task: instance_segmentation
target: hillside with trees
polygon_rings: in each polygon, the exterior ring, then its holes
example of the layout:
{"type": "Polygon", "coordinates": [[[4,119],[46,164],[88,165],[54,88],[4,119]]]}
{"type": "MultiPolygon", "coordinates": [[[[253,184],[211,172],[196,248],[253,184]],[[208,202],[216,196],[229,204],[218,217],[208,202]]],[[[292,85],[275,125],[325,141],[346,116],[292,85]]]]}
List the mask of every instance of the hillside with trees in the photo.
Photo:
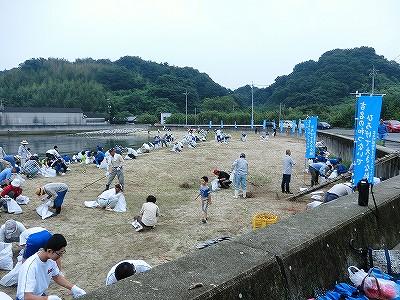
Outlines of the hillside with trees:
{"type": "MultiPolygon", "coordinates": [[[[375,94],[385,94],[383,104],[382,116],[387,119],[400,119],[400,65],[394,61],[389,61],[382,56],[377,55],[373,48],[363,47],[351,49],[337,49],[326,52],[316,61],[303,62],[295,66],[292,73],[277,77],[274,83],[268,87],[263,89],[254,88],[254,102],[259,111],[264,111],[268,114],[272,110],[276,119],[278,105],[283,107],[284,118],[291,119],[297,119],[309,114],[315,114],[337,126],[346,126],[351,127],[354,114],[354,97],[349,93],[362,92],[371,92],[372,70],[374,66],[377,71],[375,79],[375,94]]],[[[239,103],[245,106],[251,105],[251,86],[245,86],[234,91],[239,103]]]]}
{"type": "Polygon", "coordinates": [[[63,59],[45,59],[41,58],[28,60],[13,69],[0,72],[0,98],[6,106],[80,108],[87,114],[109,117],[115,122],[122,121],[128,116],[137,115],[144,122],[156,123],[159,118],[159,112],[169,112],[176,113],[185,111],[185,91],[187,90],[192,105],[200,106],[201,100],[207,97],[218,97],[228,94],[228,90],[214,82],[208,75],[188,67],[181,68],[143,60],[138,57],[125,56],[113,62],[106,59],[94,60],[90,58],[86,59],[78,59],[74,62],[70,62],[63,59]]]}
{"type": "MultiPolygon", "coordinates": [[[[138,57],[126,56],[112,62],[107,59],[78,59],[74,62],[53,58],[47,59],[39,58],[25,61],[16,68],[0,72],[0,97],[5,105],[14,106],[43,107],[64,107],[81,108],[86,114],[109,117],[112,122],[124,122],[127,116],[136,115],[139,122],[154,123],[158,121],[160,112],[169,112],[173,113],[168,122],[185,124],[185,91],[188,91],[188,123],[193,124],[206,123],[210,120],[217,124],[222,120],[226,123],[249,124],[251,108],[251,87],[247,85],[232,91],[221,86],[213,81],[208,75],[190,67],[179,67],[147,61],[138,57]]],[[[382,116],[387,119],[400,119],[400,65],[376,54],[373,48],[361,47],[352,49],[335,49],[322,54],[318,61],[308,61],[297,64],[290,74],[277,77],[274,83],[266,88],[254,88],[255,123],[261,124],[263,119],[278,120],[280,104],[283,119],[299,119],[314,114],[336,126],[352,127],[354,112],[354,97],[350,93],[371,91],[371,73],[374,66],[377,71],[375,79],[375,93],[385,93],[382,116]]]]}

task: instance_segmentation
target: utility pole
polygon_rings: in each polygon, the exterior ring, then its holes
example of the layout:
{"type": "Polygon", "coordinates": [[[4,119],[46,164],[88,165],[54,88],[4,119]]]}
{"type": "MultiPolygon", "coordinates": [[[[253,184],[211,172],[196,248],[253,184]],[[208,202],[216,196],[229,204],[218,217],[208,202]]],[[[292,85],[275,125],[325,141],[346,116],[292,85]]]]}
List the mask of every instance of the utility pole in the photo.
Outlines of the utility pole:
{"type": "Polygon", "coordinates": [[[187,89],[185,89],[185,93],[183,93],[185,96],[186,106],[185,104],[186,110],[185,108],[186,113],[185,124],[187,127],[188,123],[188,93],[187,89]]]}
{"type": "Polygon", "coordinates": [[[280,102],[279,109],[279,122],[281,119],[281,114],[282,106],[280,102]]]}
{"type": "Polygon", "coordinates": [[[195,116],[195,126],[197,123],[197,109],[195,106],[194,110],[195,116]]]}
{"type": "Polygon", "coordinates": [[[372,95],[374,94],[375,82],[375,76],[377,75],[377,71],[380,71],[374,68],[376,67],[373,65],[373,68],[371,73],[369,74],[372,78],[372,89],[371,93],[372,95]]]}
{"type": "Polygon", "coordinates": [[[254,122],[254,93],[253,88],[254,86],[252,81],[251,88],[251,127],[253,130],[254,122]]]}

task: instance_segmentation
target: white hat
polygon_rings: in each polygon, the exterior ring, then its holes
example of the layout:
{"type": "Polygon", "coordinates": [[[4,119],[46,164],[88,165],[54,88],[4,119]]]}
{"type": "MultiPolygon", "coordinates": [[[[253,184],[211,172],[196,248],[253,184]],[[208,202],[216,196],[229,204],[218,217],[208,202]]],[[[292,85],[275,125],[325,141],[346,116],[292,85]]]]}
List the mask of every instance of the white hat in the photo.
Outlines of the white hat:
{"type": "Polygon", "coordinates": [[[16,178],[12,180],[11,185],[15,187],[20,187],[21,185],[21,181],[17,178],[16,178]]]}
{"type": "Polygon", "coordinates": [[[17,224],[15,220],[10,219],[5,222],[5,235],[7,239],[10,239],[12,236],[17,230],[17,224]]]}
{"type": "Polygon", "coordinates": [[[24,145],[28,145],[29,143],[25,140],[24,140],[20,142],[22,143],[20,144],[24,145]]]}

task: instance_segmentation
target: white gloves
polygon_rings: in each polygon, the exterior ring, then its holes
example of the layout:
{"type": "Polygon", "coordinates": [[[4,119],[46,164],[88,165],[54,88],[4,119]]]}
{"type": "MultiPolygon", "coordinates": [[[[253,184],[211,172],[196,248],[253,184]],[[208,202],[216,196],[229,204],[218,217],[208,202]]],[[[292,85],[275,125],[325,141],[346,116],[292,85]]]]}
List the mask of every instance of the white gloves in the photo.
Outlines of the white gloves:
{"type": "Polygon", "coordinates": [[[61,298],[56,295],[49,295],[48,298],[48,300],[63,300],[61,298]]]}
{"type": "Polygon", "coordinates": [[[77,298],[86,294],[86,292],[82,289],[80,288],[76,285],[74,285],[71,289],[72,294],[73,298],[77,298]]]}

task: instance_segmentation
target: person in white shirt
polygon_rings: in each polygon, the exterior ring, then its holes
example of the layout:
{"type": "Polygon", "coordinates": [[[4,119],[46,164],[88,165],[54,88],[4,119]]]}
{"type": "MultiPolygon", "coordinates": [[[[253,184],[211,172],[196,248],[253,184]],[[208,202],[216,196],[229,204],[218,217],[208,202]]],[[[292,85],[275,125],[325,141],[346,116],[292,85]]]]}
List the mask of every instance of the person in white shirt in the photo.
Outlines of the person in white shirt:
{"type": "Polygon", "coordinates": [[[109,171],[108,180],[105,191],[106,190],[108,190],[115,176],[117,176],[119,184],[121,185],[122,189],[124,189],[124,184],[123,163],[123,158],[120,154],[116,153],[115,149],[111,148],[109,151],[110,157],[108,158],[109,166],[108,173],[109,171]]]}
{"type": "Polygon", "coordinates": [[[110,285],[115,283],[120,280],[131,276],[135,274],[136,273],[142,273],[147,271],[151,269],[151,266],[144,261],[142,260],[124,260],[114,265],[108,273],[106,279],[106,285],[110,285]]]}
{"type": "Polygon", "coordinates": [[[26,230],[25,226],[21,223],[12,219],[8,219],[0,228],[0,242],[10,243],[19,241],[21,233],[25,231],[26,230]]]}
{"type": "Polygon", "coordinates": [[[290,190],[289,185],[293,168],[294,167],[295,163],[291,156],[291,151],[287,148],[286,153],[286,154],[283,160],[283,175],[281,185],[282,194],[283,193],[293,194],[290,190]]]}
{"type": "MultiPolygon", "coordinates": [[[[121,200],[123,203],[125,200],[123,194],[122,188],[120,184],[116,184],[114,188],[107,190],[103,192],[98,196],[96,201],[98,204],[100,208],[113,210],[121,200]]],[[[126,207],[126,202],[125,205],[126,207]]]]}
{"type": "Polygon", "coordinates": [[[325,193],[324,198],[324,203],[325,203],[329,202],[338,198],[347,195],[351,195],[349,194],[353,193],[353,189],[351,183],[349,182],[344,182],[346,183],[342,183],[336,184],[330,189],[325,193]]]}
{"type": "Polygon", "coordinates": [[[75,285],[71,284],[60,272],[55,260],[59,259],[62,255],[66,253],[65,249],[67,245],[65,238],[60,234],[54,234],[48,241],[44,249],[38,252],[29,258],[23,263],[19,272],[16,299],[19,300],[61,300],[61,298],[55,295],[46,296],[46,291],[52,279],[59,285],[71,291],[74,298],[76,298],[86,294],[84,290],[75,285]]]}
{"type": "Polygon", "coordinates": [[[30,144],[25,140],[23,140],[22,142],[21,140],[21,145],[20,145],[18,150],[18,154],[20,158],[20,165],[23,166],[27,160],[28,160],[31,155],[30,151],[28,150],[28,146],[26,145],[30,144]]]}
{"type": "Polygon", "coordinates": [[[156,200],[156,197],[152,195],[149,195],[146,200],[147,202],[143,204],[140,213],[140,215],[135,217],[134,220],[138,222],[143,228],[139,230],[135,230],[137,231],[141,231],[147,229],[151,229],[155,226],[157,222],[157,218],[159,215],[159,209],[157,205],[155,204],[156,200]]]}

